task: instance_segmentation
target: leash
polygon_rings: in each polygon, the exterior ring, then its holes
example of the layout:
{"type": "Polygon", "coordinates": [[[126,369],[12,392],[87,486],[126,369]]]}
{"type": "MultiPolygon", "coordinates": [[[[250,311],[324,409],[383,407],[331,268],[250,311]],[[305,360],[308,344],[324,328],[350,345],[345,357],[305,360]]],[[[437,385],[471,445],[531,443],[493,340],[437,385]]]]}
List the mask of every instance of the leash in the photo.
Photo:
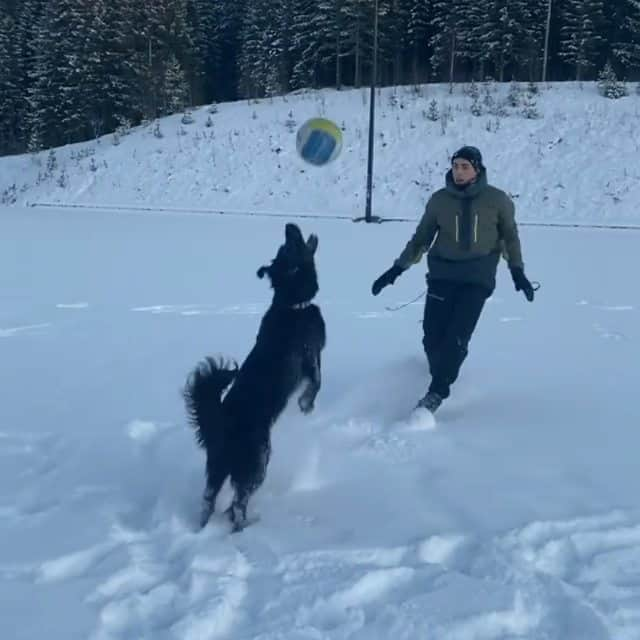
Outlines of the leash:
{"type": "MultiPolygon", "coordinates": [[[[416,297],[411,300],[399,305],[395,306],[385,306],[385,309],[388,311],[394,312],[404,308],[416,302],[425,296],[427,292],[426,288],[425,290],[416,297]]],[[[538,291],[541,287],[541,283],[538,281],[531,281],[531,284],[534,291],[538,291]]]]}
{"type": "Polygon", "coordinates": [[[385,306],[385,309],[389,311],[397,311],[410,305],[416,302],[426,295],[427,291],[426,289],[415,298],[405,303],[401,304],[397,306],[385,306]]]}

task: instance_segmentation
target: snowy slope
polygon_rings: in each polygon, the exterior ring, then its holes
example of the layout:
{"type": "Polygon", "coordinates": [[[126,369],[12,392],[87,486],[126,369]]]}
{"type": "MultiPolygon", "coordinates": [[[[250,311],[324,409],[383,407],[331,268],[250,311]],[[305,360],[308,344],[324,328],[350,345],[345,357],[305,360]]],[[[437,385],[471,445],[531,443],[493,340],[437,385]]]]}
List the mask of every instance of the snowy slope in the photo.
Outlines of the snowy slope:
{"type": "MultiPolygon", "coordinates": [[[[514,291],[505,267],[474,337],[468,362],[434,430],[408,430],[404,418],[428,380],[420,342],[421,300],[395,312],[386,309],[416,297],[424,288],[424,267],[418,265],[376,299],[369,294],[370,281],[398,254],[413,226],[405,223],[365,226],[341,220],[302,220],[302,231],[318,233],[319,298],[328,327],[322,387],[314,414],[302,417],[293,403],[274,430],[274,452],[266,482],[251,505],[261,521],[233,537],[221,520],[196,531],[204,459],[187,428],[179,391],[189,369],[205,353],[246,356],[271,293],[255,275],[256,268],[272,257],[283,236],[284,219],[14,208],[0,209],[0,545],[0,638],[72,640],[354,639],[535,640],[637,640],[640,636],[640,505],[637,458],[640,441],[637,390],[640,330],[636,275],[640,270],[636,231],[523,228],[521,233],[529,275],[543,284],[534,305],[514,291]]],[[[177,178],[170,201],[164,165],[122,164],[115,177],[143,176],[157,202],[185,204],[191,185],[177,178]]],[[[66,199],[101,202],[133,199],[133,192],[104,190],[66,195],[66,199]]],[[[324,206],[318,190],[296,202],[316,211],[324,206]]],[[[615,219],[618,210],[611,204],[602,216],[615,219]]],[[[42,186],[41,197],[57,197],[42,186]]]]}
{"type": "MultiPolygon", "coordinates": [[[[114,135],[56,150],[54,163],[49,164],[48,151],[29,157],[0,158],[0,203],[52,202],[305,213],[357,216],[364,215],[368,114],[368,89],[300,93],[270,100],[221,104],[213,115],[207,106],[193,111],[193,124],[182,125],[180,114],[137,128],[114,144],[114,135]],[[318,169],[304,165],[295,152],[295,130],[306,118],[321,115],[331,118],[344,128],[344,153],[329,167],[318,169]]],[[[463,143],[478,145],[483,150],[491,181],[514,194],[520,221],[591,222],[639,224],[640,176],[637,159],[640,148],[639,114],[640,98],[633,90],[629,96],[613,102],[600,96],[594,83],[543,86],[535,101],[540,119],[523,118],[525,95],[521,95],[518,106],[503,106],[509,90],[507,85],[490,88],[479,86],[481,115],[473,116],[469,86],[456,85],[452,95],[445,84],[380,90],[377,109],[374,212],[379,216],[417,218],[429,191],[439,186],[451,153],[463,143]],[[430,102],[435,101],[439,120],[429,121],[430,102]],[[495,115],[502,104],[504,116],[495,115]]]]}

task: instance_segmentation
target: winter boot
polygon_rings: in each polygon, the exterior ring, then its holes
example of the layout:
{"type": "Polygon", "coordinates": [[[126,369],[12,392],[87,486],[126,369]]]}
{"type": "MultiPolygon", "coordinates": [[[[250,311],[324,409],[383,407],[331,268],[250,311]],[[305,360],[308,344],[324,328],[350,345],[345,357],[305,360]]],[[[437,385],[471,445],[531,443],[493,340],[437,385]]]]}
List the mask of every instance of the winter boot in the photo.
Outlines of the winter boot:
{"type": "Polygon", "coordinates": [[[443,399],[439,394],[433,391],[429,391],[418,403],[417,408],[421,407],[426,409],[434,414],[441,404],[443,399]]]}

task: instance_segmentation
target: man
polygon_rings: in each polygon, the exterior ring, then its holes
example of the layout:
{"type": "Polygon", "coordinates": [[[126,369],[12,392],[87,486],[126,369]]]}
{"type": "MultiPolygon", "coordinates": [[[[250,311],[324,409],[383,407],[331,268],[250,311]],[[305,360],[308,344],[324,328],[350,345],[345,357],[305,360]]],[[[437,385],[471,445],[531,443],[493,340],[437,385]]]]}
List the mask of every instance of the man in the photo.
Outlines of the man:
{"type": "Polygon", "coordinates": [[[423,324],[423,341],[432,379],[426,395],[417,404],[434,413],[449,394],[468,352],[468,345],[486,300],[494,291],[497,266],[502,252],[506,258],[517,291],[521,290],[529,301],[534,300],[534,289],[525,275],[513,202],[505,192],[488,184],[480,150],[471,146],[464,146],[452,156],[452,166],[446,175],[446,186],[432,194],[426,206],[425,212],[414,234],[392,267],[380,276],[372,286],[372,295],[378,295],[383,288],[394,283],[398,276],[415,263],[427,252],[428,273],[427,278],[428,287],[423,324]]]}

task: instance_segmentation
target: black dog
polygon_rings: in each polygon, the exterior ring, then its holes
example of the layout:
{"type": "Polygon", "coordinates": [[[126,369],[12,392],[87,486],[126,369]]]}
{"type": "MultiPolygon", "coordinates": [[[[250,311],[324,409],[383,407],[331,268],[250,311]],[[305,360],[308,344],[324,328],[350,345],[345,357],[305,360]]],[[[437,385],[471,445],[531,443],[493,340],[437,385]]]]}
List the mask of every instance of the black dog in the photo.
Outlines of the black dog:
{"type": "Polygon", "coordinates": [[[274,293],[272,303],[262,320],[255,345],[241,367],[230,367],[222,361],[207,358],[190,374],[183,392],[191,424],[194,428],[198,442],[206,451],[206,485],[200,524],[204,528],[215,509],[216,497],[228,476],[235,494],[227,513],[236,531],[247,524],[247,505],[250,497],[263,483],[270,454],[270,430],[291,396],[303,381],[307,383],[297,401],[303,414],[311,411],[321,384],[321,352],[325,344],[325,325],[319,308],[310,302],[319,290],[313,256],[319,242],[314,234],[305,242],[299,228],[294,224],[287,224],[285,230],[286,239],[270,266],[263,266],[257,271],[258,278],[269,275],[274,293]],[[232,383],[222,401],[222,393],[232,383]]]}

